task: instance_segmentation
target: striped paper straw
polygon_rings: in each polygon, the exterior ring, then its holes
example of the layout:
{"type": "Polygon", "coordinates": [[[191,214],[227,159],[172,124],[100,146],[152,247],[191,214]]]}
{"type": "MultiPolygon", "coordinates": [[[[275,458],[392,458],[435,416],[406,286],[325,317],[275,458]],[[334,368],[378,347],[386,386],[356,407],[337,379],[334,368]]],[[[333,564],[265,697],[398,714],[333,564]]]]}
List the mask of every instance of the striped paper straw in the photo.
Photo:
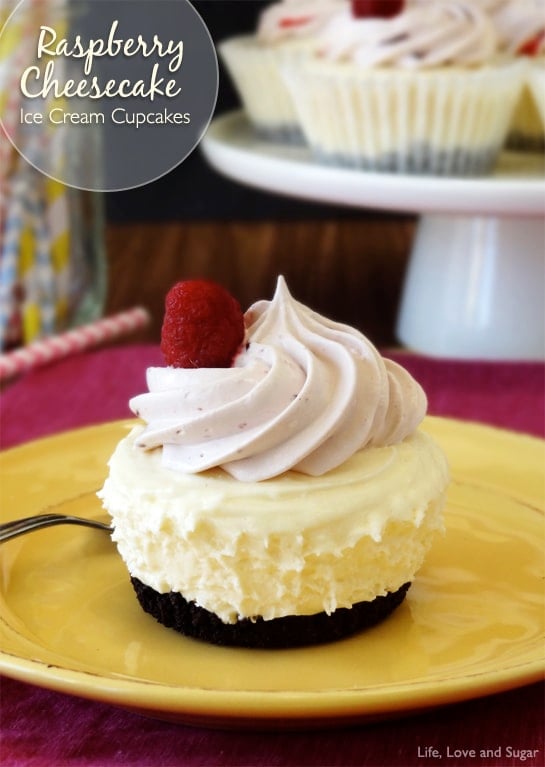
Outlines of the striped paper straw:
{"type": "Polygon", "coordinates": [[[150,316],[148,311],[142,307],[136,307],[131,309],[103,319],[79,327],[56,336],[52,336],[5,354],[0,354],[0,382],[4,381],[33,369],[86,350],[96,347],[109,341],[131,333],[146,326],[149,322],[150,316]]]}
{"type": "Polygon", "coordinates": [[[55,274],[55,320],[56,332],[61,332],[67,328],[69,309],[69,288],[70,244],[71,236],[67,189],[63,184],[47,177],[45,181],[46,213],[47,227],[50,239],[50,255],[55,274]]]}
{"type": "Polygon", "coordinates": [[[21,237],[24,226],[24,207],[23,203],[26,186],[25,174],[21,172],[12,182],[13,194],[10,200],[6,218],[0,263],[0,349],[4,348],[7,331],[13,314],[16,308],[15,286],[18,280],[18,275],[21,237]]]}
{"type": "Polygon", "coordinates": [[[30,303],[34,303],[40,319],[39,332],[40,337],[52,335],[55,331],[55,275],[51,257],[51,250],[50,237],[47,225],[45,201],[43,197],[45,193],[43,180],[39,189],[37,184],[29,191],[28,205],[34,236],[34,245],[35,249],[34,258],[34,277],[29,286],[30,295],[25,298],[30,303]]]}
{"type": "MultiPolygon", "coordinates": [[[[30,52],[34,43],[30,34],[32,27],[32,9],[26,11],[16,30],[15,35],[16,45],[7,32],[3,34],[8,38],[8,47],[13,48],[6,60],[2,59],[4,65],[7,69],[8,74],[7,81],[2,89],[2,102],[3,100],[1,119],[6,135],[13,137],[18,133],[18,124],[19,110],[22,103],[22,95],[19,82],[20,74],[25,65],[30,59],[30,52]]],[[[12,148],[10,141],[0,141],[0,168],[5,169],[9,167],[9,158],[12,148]]],[[[17,3],[13,3],[14,8],[17,3]]]]}

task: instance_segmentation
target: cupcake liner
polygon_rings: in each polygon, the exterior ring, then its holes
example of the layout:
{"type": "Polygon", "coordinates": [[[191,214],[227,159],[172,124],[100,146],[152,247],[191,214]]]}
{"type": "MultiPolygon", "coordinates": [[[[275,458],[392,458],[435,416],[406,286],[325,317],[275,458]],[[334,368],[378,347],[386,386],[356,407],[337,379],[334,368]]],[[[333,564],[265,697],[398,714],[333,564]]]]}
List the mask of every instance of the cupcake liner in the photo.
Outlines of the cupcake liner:
{"type": "Polygon", "coordinates": [[[366,170],[441,175],[474,175],[488,172],[493,166],[506,137],[514,107],[522,86],[522,69],[517,64],[499,68],[489,67],[477,70],[447,69],[411,71],[388,69],[363,69],[352,65],[308,60],[300,67],[283,67],[285,82],[291,90],[305,136],[315,155],[323,162],[366,170]]]}
{"type": "Polygon", "coordinates": [[[540,137],[540,147],[543,151],[545,147],[545,62],[540,62],[539,64],[535,64],[530,67],[527,78],[527,91],[533,103],[534,110],[539,122],[539,127],[536,126],[535,135],[540,137]]]}
{"type": "Polygon", "coordinates": [[[308,49],[308,45],[300,42],[284,43],[272,46],[261,43],[255,35],[247,35],[229,39],[220,44],[218,49],[237,90],[248,118],[261,138],[286,143],[302,144],[304,140],[290,91],[286,86],[281,71],[287,62],[294,66],[308,49]]]}
{"type": "MultiPolygon", "coordinates": [[[[514,149],[532,151],[539,151],[545,149],[545,136],[542,118],[539,112],[537,100],[530,85],[530,76],[528,76],[514,110],[507,139],[507,147],[514,149]]],[[[536,84],[537,98],[545,99],[544,95],[539,93],[539,89],[536,84]]],[[[541,84],[541,88],[545,88],[545,79],[541,84]]]]}

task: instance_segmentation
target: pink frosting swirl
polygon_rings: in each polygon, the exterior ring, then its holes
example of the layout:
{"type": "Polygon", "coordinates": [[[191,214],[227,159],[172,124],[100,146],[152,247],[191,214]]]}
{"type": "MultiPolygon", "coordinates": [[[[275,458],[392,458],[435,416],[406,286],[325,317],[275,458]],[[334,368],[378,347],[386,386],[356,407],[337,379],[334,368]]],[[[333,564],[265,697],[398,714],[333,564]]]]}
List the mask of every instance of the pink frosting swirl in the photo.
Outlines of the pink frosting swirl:
{"type": "Polygon", "coordinates": [[[323,57],[332,60],[348,60],[362,66],[394,66],[410,68],[423,68],[453,64],[462,65],[473,65],[487,62],[497,51],[497,34],[491,19],[480,7],[470,0],[436,0],[424,3],[414,0],[402,12],[390,18],[354,18],[348,8],[335,15],[318,39],[317,50],[323,57]]]}
{"type": "Polygon", "coordinates": [[[310,37],[319,31],[339,9],[350,6],[348,0],[281,0],[280,2],[274,3],[264,10],[259,19],[257,34],[260,40],[267,43],[274,43],[289,39],[310,37]]]}
{"type": "Polygon", "coordinates": [[[501,50],[514,55],[524,51],[524,47],[530,42],[533,55],[545,55],[545,0],[479,0],[490,15],[497,29],[501,50]]]}
{"type": "Polygon", "coordinates": [[[195,473],[219,466],[240,481],[258,481],[279,475],[291,469],[315,476],[323,474],[341,464],[357,451],[368,445],[381,446],[398,443],[414,431],[424,416],[427,405],[425,394],[417,382],[399,365],[382,357],[371,343],[358,331],[348,326],[326,319],[292,298],[282,277],[272,300],[256,302],[246,313],[247,331],[246,346],[229,369],[150,368],[147,375],[149,392],[133,398],[129,406],[148,423],[137,441],[142,449],[163,448],[162,459],[165,466],[176,471],[195,473]]]}

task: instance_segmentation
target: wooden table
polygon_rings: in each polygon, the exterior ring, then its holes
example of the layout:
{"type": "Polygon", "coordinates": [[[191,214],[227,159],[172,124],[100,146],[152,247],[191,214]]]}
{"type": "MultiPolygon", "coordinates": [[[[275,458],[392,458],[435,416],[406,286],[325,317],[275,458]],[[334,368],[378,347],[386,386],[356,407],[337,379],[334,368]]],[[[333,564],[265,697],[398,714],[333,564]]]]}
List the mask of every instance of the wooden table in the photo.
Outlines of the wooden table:
{"type": "Polygon", "coordinates": [[[409,216],[385,216],[377,213],[356,219],[289,221],[218,221],[109,224],[106,233],[106,249],[109,268],[107,314],[139,304],[146,306],[152,312],[152,324],[144,340],[158,341],[162,319],[164,294],[176,280],[193,277],[209,277],[222,283],[237,297],[244,309],[260,298],[271,298],[278,273],[284,275],[295,298],[334,319],[359,327],[378,345],[390,345],[395,342],[394,329],[402,282],[415,228],[415,219],[409,216]]]}

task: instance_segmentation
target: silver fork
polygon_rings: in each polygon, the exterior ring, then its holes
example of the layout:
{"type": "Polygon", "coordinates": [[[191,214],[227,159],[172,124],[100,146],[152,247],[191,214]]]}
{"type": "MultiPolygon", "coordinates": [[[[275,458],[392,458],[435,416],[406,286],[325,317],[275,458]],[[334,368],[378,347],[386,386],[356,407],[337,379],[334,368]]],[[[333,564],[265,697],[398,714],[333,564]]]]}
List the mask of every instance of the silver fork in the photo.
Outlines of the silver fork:
{"type": "Polygon", "coordinates": [[[0,524],[0,543],[35,530],[61,524],[72,524],[86,526],[102,530],[111,533],[114,529],[106,523],[95,520],[69,515],[52,513],[48,514],[40,514],[0,524]]]}

